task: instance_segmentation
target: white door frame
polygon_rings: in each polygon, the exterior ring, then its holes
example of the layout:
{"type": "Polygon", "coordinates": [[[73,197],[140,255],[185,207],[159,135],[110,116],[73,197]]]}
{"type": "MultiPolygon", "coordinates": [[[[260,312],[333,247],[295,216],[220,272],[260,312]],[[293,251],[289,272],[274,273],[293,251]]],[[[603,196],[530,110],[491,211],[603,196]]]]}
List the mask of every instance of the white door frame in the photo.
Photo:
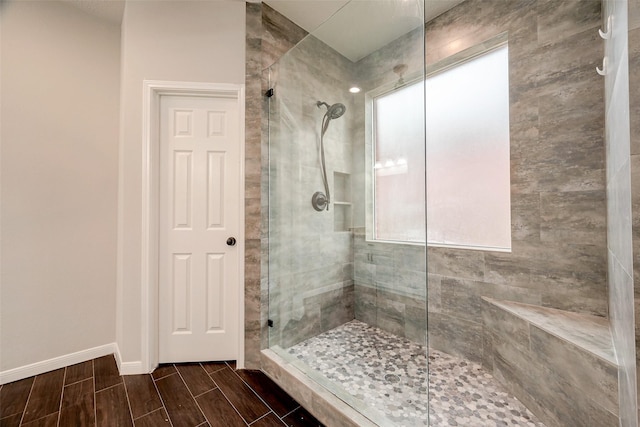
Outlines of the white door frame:
{"type": "MultiPolygon", "coordinates": [[[[164,95],[206,96],[232,98],[237,99],[240,115],[239,119],[240,159],[240,190],[242,194],[240,200],[244,200],[244,112],[244,84],[224,84],[144,80],[143,85],[143,141],[142,164],[142,258],[141,285],[141,353],[142,369],[149,373],[158,366],[159,340],[158,320],[159,312],[159,279],[158,275],[159,261],[159,185],[160,97],[164,95]]],[[[238,283],[238,368],[244,368],[244,203],[239,203],[238,210],[240,228],[237,234],[237,242],[239,254],[238,283]]]]}

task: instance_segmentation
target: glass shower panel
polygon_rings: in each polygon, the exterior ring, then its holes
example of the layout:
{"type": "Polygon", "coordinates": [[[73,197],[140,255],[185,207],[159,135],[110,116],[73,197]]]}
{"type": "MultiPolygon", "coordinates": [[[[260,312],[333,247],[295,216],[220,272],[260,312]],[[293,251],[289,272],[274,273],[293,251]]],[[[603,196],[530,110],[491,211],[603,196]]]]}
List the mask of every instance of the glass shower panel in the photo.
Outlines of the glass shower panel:
{"type": "Polygon", "coordinates": [[[450,245],[501,250],[511,249],[510,215],[509,76],[507,44],[503,44],[491,50],[460,62],[427,77],[426,88],[429,98],[426,109],[427,125],[427,209],[429,213],[429,229],[427,235],[429,244],[450,245]]]}
{"type": "Polygon", "coordinates": [[[374,100],[380,93],[402,93],[407,84],[424,81],[424,20],[422,0],[355,1],[349,3],[268,68],[269,83],[274,92],[268,101],[269,140],[269,348],[317,383],[379,425],[428,425],[426,325],[426,260],[424,242],[424,90],[419,92],[387,113],[411,123],[413,148],[405,152],[410,164],[422,163],[421,179],[410,192],[423,209],[413,217],[421,224],[422,236],[407,232],[413,238],[388,242],[373,239],[375,180],[375,141],[374,100]],[[361,89],[357,94],[349,91],[354,87],[361,89]]]}
{"type": "MultiPolygon", "coordinates": [[[[343,64],[338,63],[330,69],[325,69],[329,82],[316,81],[326,60],[338,58],[325,57],[332,53],[315,39],[307,38],[270,68],[270,82],[275,94],[269,101],[270,133],[270,196],[269,202],[270,302],[270,318],[274,324],[270,331],[270,346],[289,347],[345,322],[353,318],[351,236],[349,231],[335,231],[335,222],[339,209],[333,199],[321,212],[313,208],[312,197],[318,191],[326,194],[320,162],[320,125],[328,108],[316,102],[342,103],[351,111],[352,107],[348,94],[332,86],[345,72],[343,64]]],[[[345,117],[331,120],[323,139],[328,184],[333,190],[337,175],[343,188],[352,172],[350,144],[350,124],[347,120],[348,112],[345,117]]],[[[342,228],[349,230],[342,215],[337,219],[342,228]]],[[[331,191],[335,197],[343,197],[344,191],[331,191]]]]}

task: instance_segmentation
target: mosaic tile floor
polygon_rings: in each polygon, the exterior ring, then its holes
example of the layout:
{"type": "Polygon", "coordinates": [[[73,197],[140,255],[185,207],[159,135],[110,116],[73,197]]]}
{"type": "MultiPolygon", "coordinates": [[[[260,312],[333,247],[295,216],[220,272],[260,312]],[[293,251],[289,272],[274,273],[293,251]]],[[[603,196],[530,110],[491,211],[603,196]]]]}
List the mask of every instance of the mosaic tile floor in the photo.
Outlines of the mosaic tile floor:
{"type": "Polygon", "coordinates": [[[463,426],[467,427],[496,426],[522,426],[545,427],[518,400],[506,393],[493,377],[480,366],[435,350],[430,350],[429,358],[431,395],[429,396],[426,381],[426,356],[424,347],[355,320],[287,349],[290,356],[305,364],[331,381],[338,383],[353,397],[381,413],[396,426],[463,426]],[[429,416],[426,403],[429,398],[429,416]]]}

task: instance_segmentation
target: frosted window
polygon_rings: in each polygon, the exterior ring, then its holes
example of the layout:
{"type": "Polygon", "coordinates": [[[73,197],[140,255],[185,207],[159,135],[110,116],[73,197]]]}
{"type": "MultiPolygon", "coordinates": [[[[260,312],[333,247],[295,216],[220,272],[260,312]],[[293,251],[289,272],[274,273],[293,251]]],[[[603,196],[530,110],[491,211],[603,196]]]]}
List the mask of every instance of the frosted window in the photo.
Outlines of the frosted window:
{"type": "MultiPolygon", "coordinates": [[[[510,223],[508,49],[504,46],[426,78],[426,115],[427,210],[428,214],[427,240],[429,244],[485,248],[509,250],[511,246],[510,223]]],[[[381,240],[424,241],[424,164],[423,140],[420,128],[424,118],[415,116],[416,111],[408,111],[405,105],[421,105],[423,84],[419,83],[376,98],[374,104],[376,126],[375,145],[375,238],[381,240]],[[401,168],[396,164],[399,158],[407,160],[407,165],[401,168]],[[388,160],[396,162],[394,167],[388,160]]]]}
{"type": "Polygon", "coordinates": [[[375,193],[375,239],[382,240],[413,241],[424,242],[425,231],[424,174],[425,149],[424,144],[424,85],[420,82],[374,99],[375,146],[374,159],[375,193]]]}

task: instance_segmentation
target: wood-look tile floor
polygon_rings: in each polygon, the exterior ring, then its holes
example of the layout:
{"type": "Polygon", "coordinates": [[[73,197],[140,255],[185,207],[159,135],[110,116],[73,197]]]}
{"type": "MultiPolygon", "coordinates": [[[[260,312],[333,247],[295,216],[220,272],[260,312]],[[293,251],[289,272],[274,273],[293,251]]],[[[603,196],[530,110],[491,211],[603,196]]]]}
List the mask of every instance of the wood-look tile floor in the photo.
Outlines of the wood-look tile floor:
{"type": "Polygon", "coordinates": [[[49,427],[114,426],[157,427],[162,426],[185,427],[219,427],[321,426],[321,424],[294,400],[260,371],[235,370],[235,362],[218,362],[162,365],[150,375],[119,376],[114,357],[110,355],[0,386],[0,427],[49,427]]]}

